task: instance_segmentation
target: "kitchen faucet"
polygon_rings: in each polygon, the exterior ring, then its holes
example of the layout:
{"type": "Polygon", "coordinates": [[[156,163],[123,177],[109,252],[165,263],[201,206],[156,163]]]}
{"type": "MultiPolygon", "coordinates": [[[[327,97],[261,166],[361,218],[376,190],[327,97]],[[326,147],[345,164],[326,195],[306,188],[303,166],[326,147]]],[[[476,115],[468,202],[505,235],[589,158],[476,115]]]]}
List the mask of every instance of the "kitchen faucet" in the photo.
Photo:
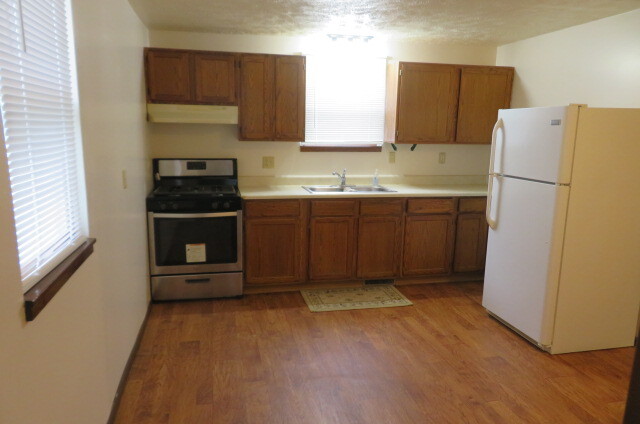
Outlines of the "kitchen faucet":
{"type": "Polygon", "coordinates": [[[343,190],[346,185],[346,169],[343,169],[343,173],[341,174],[336,171],[335,171],[331,174],[337,176],[340,180],[340,186],[343,190]]]}

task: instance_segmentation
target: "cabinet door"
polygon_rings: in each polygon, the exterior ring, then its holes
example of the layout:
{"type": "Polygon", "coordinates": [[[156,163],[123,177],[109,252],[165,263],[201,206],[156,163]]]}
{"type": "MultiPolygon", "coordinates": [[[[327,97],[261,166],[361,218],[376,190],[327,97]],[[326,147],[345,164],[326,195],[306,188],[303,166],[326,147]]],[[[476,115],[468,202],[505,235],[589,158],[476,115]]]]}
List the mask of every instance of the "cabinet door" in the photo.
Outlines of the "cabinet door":
{"type": "Polygon", "coordinates": [[[390,278],[399,276],[402,241],[402,217],[386,216],[370,217],[360,217],[358,232],[357,269],[357,277],[362,278],[390,278]]]}
{"type": "Polygon", "coordinates": [[[406,216],[403,261],[403,275],[408,276],[416,275],[445,274],[450,271],[451,255],[453,248],[453,218],[449,215],[427,215],[423,216],[406,216]]]}
{"type": "Polygon", "coordinates": [[[469,143],[490,144],[493,127],[497,119],[498,110],[502,108],[508,108],[510,104],[514,68],[490,67],[463,67],[461,76],[457,128],[456,143],[469,143]]]}
{"type": "Polygon", "coordinates": [[[355,217],[313,217],[310,224],[310,240],[309,257],[313,259],[309,261],[309,279],[314,280],[345,280],[352,279],[354,275],[355,217]]]}
{"type": "Polygon", "coordinates": [[[147,49],[145,52],[145,59],[147,83],[147,99],[149,102],[172,103],[190,103],[192,100],[190,54],[184,51],[160,50],[147,49]]]}
{"type": "Polygon", "coordinates": [[[453,267],[455,272],[466,272],[479,271],[483,269],[486,255],[487,237],[487,226],[484,214],[460,214],[457,219],[455,248],[454,263],[453,267]]]}
{"type": "Polygon", "coordinates": [[[285,141],[304,141],[305,137],[305,94],[306,90],[305,67],[305,58],[302,56],[276,56],[275,61],[275,136],[276,140],[285,141]]]}
{"type": "Polygon", "coordinates": [[[237,105],[236,91],[237,87],[236,78],[236,55],[229,53],[195,53],[193,57],[194,63],[195,101],[201,103],[220,105],[237,105]]]}
{"type": "Polygon", "coordinates": [[[302,275],[301,271],[303,257],[302,236],[302,227],[300,219],[296,218],[269,218],[247,219],[245,223],[245,250],[246,254],[245,267],[245,281],[250,284],[279,284],[294,283],[302,281],[302,275]]]}
{"type": "Polygon", "coordinates": [[[397,143],[449,143],[454,141],[455,131],[455,122],[457,110],[460,72],[459,67],[451,65],[408,63],[400,63],[400,69],[401,75],[398,89],[397,132],[397,143]]]}
{"type": "Polygon", "coordinates": [[[274,128],[274,110],[275,106],[274,89],[274,57],[266,55],[246,54],[241,56],[240,75],[240,84],[239,123],[240,127],[239,136],[240,140],[271,140],[275,139],[274,128]]]}

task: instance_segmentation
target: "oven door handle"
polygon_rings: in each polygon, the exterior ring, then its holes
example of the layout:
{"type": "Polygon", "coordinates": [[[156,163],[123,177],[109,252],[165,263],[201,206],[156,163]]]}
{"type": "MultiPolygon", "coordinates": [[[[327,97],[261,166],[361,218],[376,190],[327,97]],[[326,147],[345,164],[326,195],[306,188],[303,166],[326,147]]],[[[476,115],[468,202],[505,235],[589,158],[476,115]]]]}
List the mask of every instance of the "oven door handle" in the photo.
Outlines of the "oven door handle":
{"type": "Polygon", "coordinates": [[[238,216],[238,212],[223,212],[219,213],[149,213],[155,218],[209,218],[230,217],[234,217],[238,216]]]}

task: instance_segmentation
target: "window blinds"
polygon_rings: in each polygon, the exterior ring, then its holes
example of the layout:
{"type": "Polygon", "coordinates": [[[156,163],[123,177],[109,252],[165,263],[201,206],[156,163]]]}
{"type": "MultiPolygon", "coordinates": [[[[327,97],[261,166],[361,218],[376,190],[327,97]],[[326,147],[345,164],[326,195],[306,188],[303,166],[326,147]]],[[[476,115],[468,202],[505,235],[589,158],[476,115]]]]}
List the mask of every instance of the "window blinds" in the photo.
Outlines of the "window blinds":
{"type": "Polygon", "coordinates": [[[386,60],[381,58],[362,57],[356,55],[336,57],[307,56],[306,123],[305,141],[355,144],[360,143],[379,143],[383,142],[385,98],[386,60]]]}
{"type": "Polygon", "coordinates": [[[73,41],[70,33],[69,4],[64,0],[0,0],[0,109],[9,170],[21,274],[25,291],[57,265],[84,240],[78,177],[79,173],[80,141],[75,92],[75,65],[72,54],[73,41]]]}

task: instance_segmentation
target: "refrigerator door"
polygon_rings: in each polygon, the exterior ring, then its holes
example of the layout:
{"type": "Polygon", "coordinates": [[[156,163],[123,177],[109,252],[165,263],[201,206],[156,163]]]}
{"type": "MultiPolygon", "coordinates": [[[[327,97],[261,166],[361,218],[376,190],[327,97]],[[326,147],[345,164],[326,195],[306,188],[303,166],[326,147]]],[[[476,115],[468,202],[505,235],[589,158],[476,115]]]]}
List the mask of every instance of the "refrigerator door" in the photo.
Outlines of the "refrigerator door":
{"type": "Polygon", "coordinates": [[[496,227],[489,230],[488,246],[484,282],[483,305],[487,310],[540,345],[550,346],[553,334],[553,320],[557,295],[563,235],[569,191],[569,187],[499,176],[494,178],[491,212],[496,227]]]}
{"type": "Polygon", "coordinates": [[[494,159],[490,173],[512,176],[533,180],[563,184],[570,184],[572,162],[579,105],[572,106],[500,110],[495,130],[494,149],[494,159]]]}

